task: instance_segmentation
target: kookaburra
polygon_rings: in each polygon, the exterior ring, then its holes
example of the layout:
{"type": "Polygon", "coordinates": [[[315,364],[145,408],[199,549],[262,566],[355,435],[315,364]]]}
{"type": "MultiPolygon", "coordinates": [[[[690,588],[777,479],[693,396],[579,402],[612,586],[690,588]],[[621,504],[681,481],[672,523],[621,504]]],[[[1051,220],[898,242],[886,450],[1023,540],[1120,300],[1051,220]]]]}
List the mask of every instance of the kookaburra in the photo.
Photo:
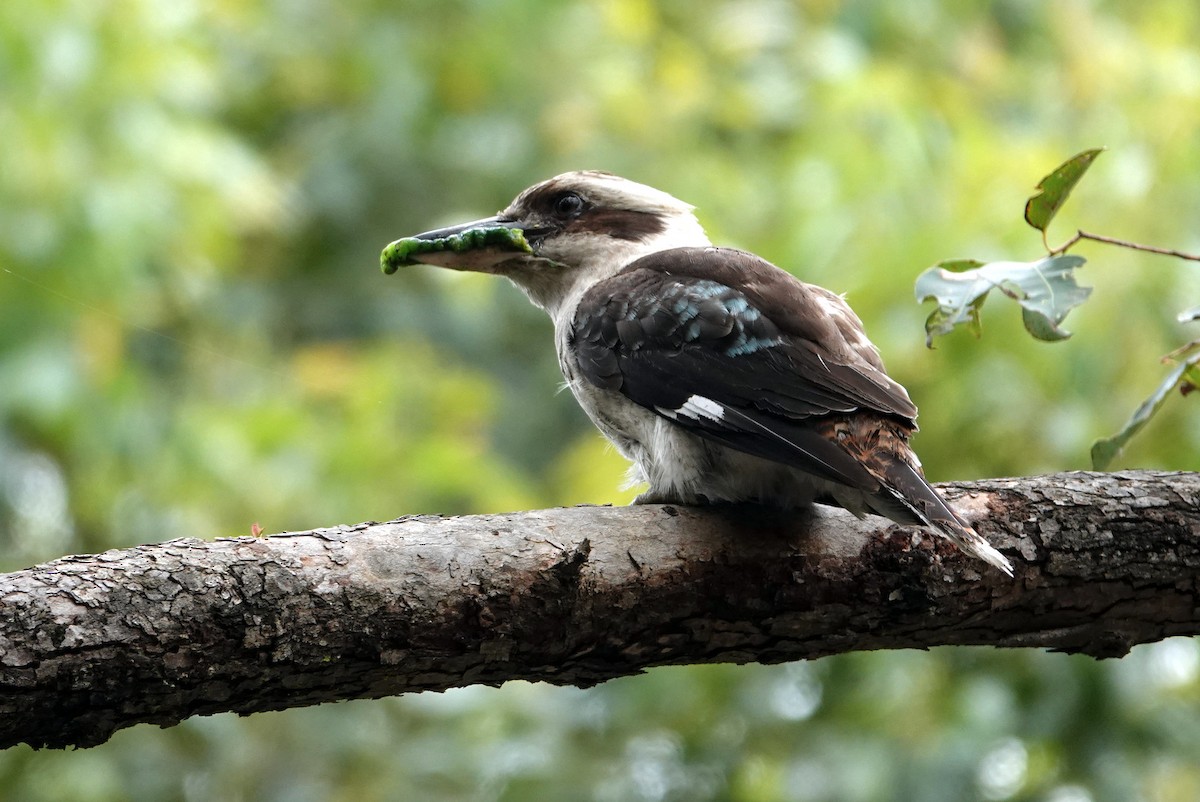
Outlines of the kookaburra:
{"type": "Polygon", "coordinates": [[[385,269],[414,262],[506,276],[553,319],[558,360],[567,385],[591,420],[634,466],[635,478],[649,485],[634,503],[748,502],[796,509],[815,502],[838,505],[858,515],[875,513],[901,523],[922,525],[1011,575],[1011,563],[987,542],[924,480],[920,463],[909,444],[917,412],[905,389],[886,374],[878,349],[869,341],[857,316],[839,295],[802,281],[750,252],[713,246],[688,205],[659,190],[600,171],[566,173],[528,188],[496,216],[399,240],[385,251],[385,269]]]}

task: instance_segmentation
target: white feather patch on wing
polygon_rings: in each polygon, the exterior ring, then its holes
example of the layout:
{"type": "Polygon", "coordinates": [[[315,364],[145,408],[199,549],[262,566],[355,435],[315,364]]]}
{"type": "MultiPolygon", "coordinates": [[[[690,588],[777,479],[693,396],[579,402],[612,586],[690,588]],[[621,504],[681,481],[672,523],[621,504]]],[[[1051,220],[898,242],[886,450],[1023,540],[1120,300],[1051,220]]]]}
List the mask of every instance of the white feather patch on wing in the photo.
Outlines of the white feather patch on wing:
{"type": "Polygon", "coordinates": [[[695,420],[707,419],[716,422],[722,421],[725,413],[725,408],[720,404],[708,398],[697,395],[691,395],[678,409],[672,410],[661,408],[656,408],[658,412],[668,418],[675,419],[682,416],[695,420]]]}

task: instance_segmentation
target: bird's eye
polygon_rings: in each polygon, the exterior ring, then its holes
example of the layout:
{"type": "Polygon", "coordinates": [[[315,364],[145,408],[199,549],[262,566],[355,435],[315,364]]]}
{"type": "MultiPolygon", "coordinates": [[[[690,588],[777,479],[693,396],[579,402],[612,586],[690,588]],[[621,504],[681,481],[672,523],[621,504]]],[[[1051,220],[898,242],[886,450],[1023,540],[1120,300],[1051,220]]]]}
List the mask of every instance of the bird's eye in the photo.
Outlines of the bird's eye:
{"type": "Polygon", "coordinates": [[[574,193],[565,193],[558,198],[555,202],[554,207],[555,214],[561,217],[572,217],[578,215],[583,209],[585,204],[582,198],[578,195],[574,193]]]}

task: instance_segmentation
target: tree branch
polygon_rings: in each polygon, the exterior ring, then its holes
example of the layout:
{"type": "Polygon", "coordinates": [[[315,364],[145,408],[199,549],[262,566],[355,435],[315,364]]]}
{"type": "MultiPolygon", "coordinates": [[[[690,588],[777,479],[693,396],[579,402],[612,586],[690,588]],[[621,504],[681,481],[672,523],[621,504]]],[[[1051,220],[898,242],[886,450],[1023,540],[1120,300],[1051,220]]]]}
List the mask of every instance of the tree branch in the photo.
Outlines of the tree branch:
{"type": "Polygon", "coordinates": [[[1051,256],[1056,256],[1064,253],[1082,240],[1088,240],[1145,252],[1168,256],[1191,261],[1200,261],[1200,255],[1187,253],[1174,249],[1168,249],[1155,246],[1151,246],[1079,230],[1069,239],[1057,248],[1052,248],[1048,245],[1046,232],[1043,228],[1042,233],[1043,243],[1051,256]]]}
{"type": "Polygon", "coordinates": [[[188,716],[229,711],[244,713],[521,678],[585,686],[657,665],[711,662],[781,662],[855,650],[961,644],[1037,646],[1107,657],[1170,635],[1200,633],[1197,586],[1200,569],[1200,474],[1080,473],[943,486],[980,531],[1013,559],[1018,574],[1013,581],[927,534],[875,518],[859,521],[837,509],[787,515],[752,508],[588,507],[454,518],[419,517],[258,538],[183,540],[58,560],[0,577],[0,745],[91,746],[138,722],[173,725],[188,716]]]}

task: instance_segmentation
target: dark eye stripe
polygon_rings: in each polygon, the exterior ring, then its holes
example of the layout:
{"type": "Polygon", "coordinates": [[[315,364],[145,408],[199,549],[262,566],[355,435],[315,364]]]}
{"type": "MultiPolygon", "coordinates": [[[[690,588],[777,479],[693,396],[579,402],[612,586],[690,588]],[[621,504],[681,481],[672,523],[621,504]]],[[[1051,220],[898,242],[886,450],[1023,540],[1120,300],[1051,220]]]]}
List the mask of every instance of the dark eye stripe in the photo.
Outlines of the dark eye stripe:
{"type": "Polygon", "coordinates": [[[664,217],[658,213],[619,209],[591,208],[573,220],[566,228],[566,232],[585,232],[608,235],[618,239],[630,241],[644,241],[666,229],[664,217]]]}

